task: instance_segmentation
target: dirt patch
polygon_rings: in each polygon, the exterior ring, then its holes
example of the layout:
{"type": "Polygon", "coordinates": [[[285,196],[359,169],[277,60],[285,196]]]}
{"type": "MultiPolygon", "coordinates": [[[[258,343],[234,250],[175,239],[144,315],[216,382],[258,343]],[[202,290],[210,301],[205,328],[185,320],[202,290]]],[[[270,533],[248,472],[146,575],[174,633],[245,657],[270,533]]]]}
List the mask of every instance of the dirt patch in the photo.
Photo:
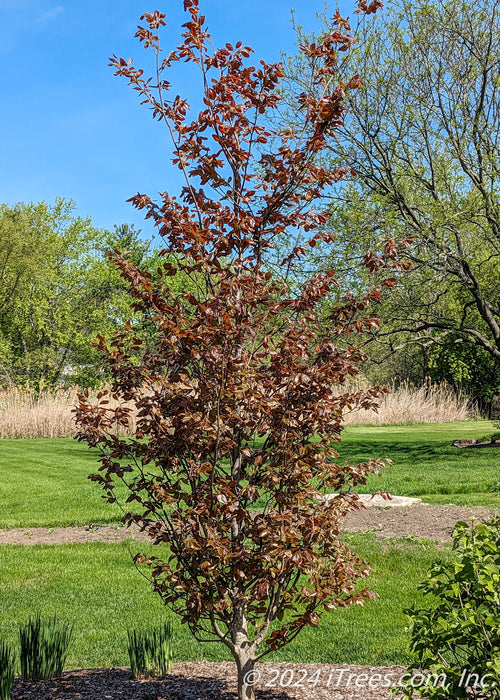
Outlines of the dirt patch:
{"type": "Polygon", "coordinates": [[[89,527],[77,526],[58,528],[15,528],[8,530],[0,530],[0,545],[14,544],[29,545],[45,544],[54,545],[90,542],[103,542],[110,543],[123,541],[130,538],[137,540],[147,540],[148,536],[135,528],[128,528],[118,525],[93,525],[89,527]]]}
{"type": "MultiPolygon", "coordinates": [[[[418,504],[407,507],[371,507],[350,513],[345,520],[345,529],[353,531],[374,531],[378,537],[403,537],[414,536],[442,542],[450,542],[452,529],[459,519],[468,522],[473,518],[483,521],[500,514],[500,510],[483,507],[470,507],[418,504]]],[[[138,541],[148,541],[148,536],[135,528],[127,528],[116,525],[93,525],[88,527],[44,528],[16,528],[8,530],[0,530],[0,545],[15,544],[31,545],[42,544],[56,545],[60,544],[90,542],[118,542],[131,538],[138,541]]]]}
{"type": "Polygon", "coordinates": [[[345,520],[346,529],[361,531],[373,530],[380,537],[392,537],[396,538],[414,536],[441,542],[451,542],[451,535],[456,522],[461,521],[470,522],[472,518],[483,521],[500,514],[500,510],[483,507],[469,507],[425,504],[419,504],[408,507],[386,508],[375,507],[363,509],[349,514],[345,520]]]}
{"type": "MultiPolygon", "coordinates": [[[[131,679],[130,670],[123,668],[65,672],[61,678],[48,681],[28,681],[15,679],[11,700],[237,700],[237,687],[235,665],[231,663],[200,662],[174,664],[173,674],[161,679],[142,681],[131,679]]],[[[260,678],[255,685],[257,700],[387,700],[390,695],[390,684],[396,685],[404,672],[404,668],[399,666],[383,667],[313,664],[264,663],[257,666],[260,678]]]]}

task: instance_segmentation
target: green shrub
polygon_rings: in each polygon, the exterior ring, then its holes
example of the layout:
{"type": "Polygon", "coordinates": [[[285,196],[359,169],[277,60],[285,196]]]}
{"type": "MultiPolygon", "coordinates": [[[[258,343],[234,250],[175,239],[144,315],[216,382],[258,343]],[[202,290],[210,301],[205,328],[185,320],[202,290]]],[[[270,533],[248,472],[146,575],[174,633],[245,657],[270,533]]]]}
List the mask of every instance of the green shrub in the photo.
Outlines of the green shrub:
{"type": "Polygon", "coordinates": [[[168,620],[163,626],[146,631],[128,630],[128,649],[132,673],[134,677],[163,675],[170,671],[172,666],[172,648],[171,644],[172,634],[172,624],[168,620]]]}
{"type": "Polygon", "coordinates": [[[15,659],[13,651],[11,649],[4,641],[0,640],[0,700],[9,700],[12,688],[15,670],[15,659]]]}
{"type": "Polygon", "coordinates": [[[38,612],[35,619],[30,618],[27,624],[19,627],[21,674],[24,678],[37,679],[47,679],[62,675],[62,673],[72,635],[72,627],[66,624],[60,625],[55,618],[43,621],[38,612]]]}
{"type": "Polygon", "coordinates": [[[415,675],[413,685],[409,682],[404,691],[404,697],[449,698],[500,698],[500,517],[475,526],[458,521],[453,532],[453,545],[456,555],[452,561],[435,563],[431,566],[426,580],[418,587],[433,600],[430,608],[406,610],[411,620],[411,649],[416,655],[416,662],[407,670],[426,669],[431,674],[415,675]]]}

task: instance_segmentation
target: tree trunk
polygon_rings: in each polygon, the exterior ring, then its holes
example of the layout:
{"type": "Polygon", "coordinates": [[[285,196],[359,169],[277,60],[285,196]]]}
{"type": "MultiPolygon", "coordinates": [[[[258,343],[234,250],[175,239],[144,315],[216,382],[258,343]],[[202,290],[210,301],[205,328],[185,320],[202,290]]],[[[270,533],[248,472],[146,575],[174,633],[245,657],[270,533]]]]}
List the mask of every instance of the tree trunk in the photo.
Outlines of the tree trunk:
{"type": "Polygon", "coordinates": [[[236,652],[240,651],[240,656],[235,655],[238,673],[238,700],[255,700],[255,682],[257,679],[253,673],[255,665],[255,659],[246,657],[245,653],[241,654],[241,649],[236,652]]]}
{"type": "Polygon", "coordinates": [[[254,651],[248,639],[247,624],[244,607],[241,603],[235,604],[231,635],[232,641],[231,650],[237,665],[238,677],[238,700],[255,700],[255,696],[254,687],[256,679],[253,672],[255,664],[254,651]]]}

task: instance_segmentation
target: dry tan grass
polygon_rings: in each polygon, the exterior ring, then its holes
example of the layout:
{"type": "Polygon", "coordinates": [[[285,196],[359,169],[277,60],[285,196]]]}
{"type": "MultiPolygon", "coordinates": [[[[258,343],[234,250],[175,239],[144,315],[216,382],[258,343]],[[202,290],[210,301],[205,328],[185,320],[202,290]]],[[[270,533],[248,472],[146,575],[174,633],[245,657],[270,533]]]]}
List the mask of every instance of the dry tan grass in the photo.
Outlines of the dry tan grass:
{"type": "Polygon", "coordinates": [[[435,384],[429,382],[420,387],[416,387],[408,383],[404,383],[396,387],[390,388],[390,392],[379,400],[378,412],[361,410],[344,415],[346,424],[355,425],[409,424],[422,423],[441,423],[467,420],[480,417],[477,408],[465,397],[457,395],[451,386],[445,383],[435,384]]]}
{"type": "Polygon", "coordinates": [[[0,392],[0,438],[13,437],[17,438],[42,437],[61,437],[73,434],[74,428],[72,421],[71,409],[76,399],[76,393],[71,391],[57,390],[46,390],[42,386],[38,392],[31,388],[25,388],[11,387],[0,392]]]}
{"type": "MultiPolygon", "coordinates": [[[[77,402],[78,388],[62,389],[46,389],[42,387],[38,391],[28,388],[11,388],[0,391],[0,438],[68,437],[76,434],[71,411],[77,402]]],[[[356,411],[345,416],[346,423],[351,425],[368,424],[398,424],[447,422],[465,420],[476,417],[476,413],[465,398],[457,396],[449,385],[434,385],[428,384],[418,388],[406,384],[393,389],[390,394],[381,399],[378,413],[371,411],[356,411]]]]}
{"type": "MultiPolygon", "coordinates": [[[[73,437],[76,432],[72,411],[78,402],[77,395],[81,390],[77,387],[49,389],[41,387],[37,390],[29,387],[23,388],[12,387],[8,389],[0,391],[0,438],[73,437]]],[[[115,406],[111,399],[110,406],[115,406]]]]}

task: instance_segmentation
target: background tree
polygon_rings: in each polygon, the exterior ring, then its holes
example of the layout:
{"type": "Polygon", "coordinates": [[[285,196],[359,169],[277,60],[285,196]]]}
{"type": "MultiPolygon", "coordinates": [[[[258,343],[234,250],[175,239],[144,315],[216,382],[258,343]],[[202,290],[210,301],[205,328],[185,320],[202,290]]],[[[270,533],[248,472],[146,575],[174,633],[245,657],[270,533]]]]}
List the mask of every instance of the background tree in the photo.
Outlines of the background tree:
{"type": "MultiPolygon", "coordinates": [[[[356,580],[367,575],[367,567],[340,540],[341,518],[360,503],[354,489],[382,464],[373,460],[360,465],[339,464],[334,446],[341,438],[343,412],[354,407],[373,408],[379,388],[353,394],[344,385],[364,358],[357,345],[361,333],[378,322],[366,308],[380,299],[381,288],[371,289],[357,299],[347,291],[326,317],[321,306],[337,282],[331,270],[304,279],[298,295],[266,269],[266,254],[285,231],[306,233],[311,247],[331,236],[322,230],[328,215],[321,198],[345,171],[325,168],[315,162],[342,121],[344,89],[337,84],[337,56],[351,46],[348,23],[336,13],[334,30],[319,43],[302,48],[318,62],[311,83],[319,97],[306,90],[297,101],[303,123],[295,132],[270,129],[267,115],[279,108],[282,65],[261,63],[257,68],[247,62],[252,50],[237,43],[214,51],[196,0],[184,0],[188,18],[180,44],[163,59],[157,34],[165,22],[161,12],[146,13],[136,35],[154,54],[158,72],[151,80],[129,60],[111,58],[117,74],[124,76],[173,136],[173,161],[186,179],[179,199],[163,192],[157,202],[140,193],[131,200],[154,221],[165,241],[164,261],[156,279],[116,253],[113,260],[129,284],[136,313],[149,319],[156,341],[145,347],[131,323],[108,344],[102,338],[99,345],[112,372],[112,394],[123,405],[111,410],[107,391],[93,400],[82,394],[77,415],[80,439],[99,449],[101,468],[91,478],[100,483],[109,502],[117,500],[116,484],[123,481],[129,492],[123,522],[139,524],[158,546],[157,556],[136,555],[136,563],[148,565],[153,588],[200,640],[223,642],[237,663],[239,699],[255,697],[249,676],[257,659],[289,643],[306,625],[317,625],[322,611],[361,602],[370,595],[366,589],[354,592],[356,580]],[[185,100],[171,92],[165,73],[179,61],[200,72],[203,109],[193,116],[185,100]],[[134,408],[138,416],[134,437],[122,439],[116,433],[134,408]],[[180,273],[191,278],[196,290],[176,292],[170,283],[180,273]]],[[[396,246],[389,240],[382,255],[367,255],[366,264],[373,275],[399,268],[396,246]]],[[[281,264],[285,271],[306,253],[300,245],[281,264]]],[[[360,12],[373,11],[379,3],[361,3],[360,12]]],[[[382,284],[392,286],[392,275],[382,284]]]]}
{"type": "MultiPolygon", "coordinates": [[[[333,226],[339,233],[338,265],[342,269],[345,256],[360,256],[381,237],[415,236],[408,255],[415,267],[384,307],[384,330],[375,334],[379,343],[385,343],[386,351],[380,358],[397,351],[404,367],[413,355],[415,371],[453,379],[486,397],[499,387],[500,347],[500,201],[500,5],[498,0],[471,2],[392,0],[374,20],[359,27],[355,50],[349,54],[343,66],[347,77],[357,73],[363,76],[364,87],[346,94],[349,106],[344,123],[330,147],[333,164],[349,163],[356,179],[340,188],[333,209],[333,226]],[[400,353],[410,343],[414,349],[400,353]]],[[[298,84],[292,89],[299,92],[313,67],[300,58],[291,67],[298,84]]]]}
{"type": "Polygon", "coordinates": [[[123,224],[114,226],[114,231],[107,236],[103,253],[107,254],[117,249],[121,251],[127,251],[127,257],[135,266],[148,265],[152,250],[152,241],[140,240],[140,231],[136,231],[134,225],[123,224]]]}
{"type": "Polygon", "coordinates": [[[10,207],[3,205],[0,209],[0,381],[18,384],[26,382],[36,384],[41,381],[49,385],[66,380],[86,386],[97,383],[102,379],[100,354],[92,346],[98,331],[110,336],[130,313],[130,300],[118,271],[108,260],[106,253],[121,245],[136,262],[147,264],[147,247],[133,228],[123,225],[111,233],[95,228],[89,220],[74,215],[75,203],[59,199],[53,204],[20,204],[10,207]]]}

